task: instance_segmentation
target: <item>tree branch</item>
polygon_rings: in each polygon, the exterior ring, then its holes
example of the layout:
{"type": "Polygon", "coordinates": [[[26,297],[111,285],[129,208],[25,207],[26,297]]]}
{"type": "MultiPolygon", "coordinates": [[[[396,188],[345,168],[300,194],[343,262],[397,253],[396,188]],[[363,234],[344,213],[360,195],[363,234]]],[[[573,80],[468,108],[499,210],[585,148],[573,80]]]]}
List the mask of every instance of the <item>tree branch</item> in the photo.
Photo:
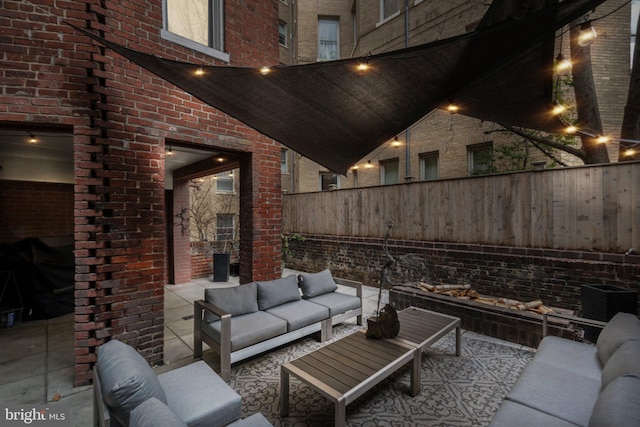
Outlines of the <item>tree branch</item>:
{"type": "Polygon", "coordinates": [[[579,158],[584,162],[586,162],[587,158],[586,154],[580,149],[565,145],[547,138],[544,138],[528,133],[521,129],[510,126],[506,126],[501,124],[504,128],[513,133],[520,136],[535,142],[555,148],[566,152],[570,154],[574,155],[579,158]]]}

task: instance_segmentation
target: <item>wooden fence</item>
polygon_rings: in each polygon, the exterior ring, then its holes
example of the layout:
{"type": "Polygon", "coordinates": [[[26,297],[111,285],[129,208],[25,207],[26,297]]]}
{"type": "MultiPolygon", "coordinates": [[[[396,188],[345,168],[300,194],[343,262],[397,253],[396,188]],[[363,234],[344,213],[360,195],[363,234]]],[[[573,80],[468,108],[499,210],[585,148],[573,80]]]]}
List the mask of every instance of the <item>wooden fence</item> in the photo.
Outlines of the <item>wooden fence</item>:
{"type": "Polygon", "coordinates": [[[623,253],[633,248],[640,252],[640,162],[557,169],[394,185],[286,195],[283,199],[283,232],[288,233],[383,238],[387,223],[392,220],[394,224],[391,234],[393,239],[466,243],[623,253]]]}

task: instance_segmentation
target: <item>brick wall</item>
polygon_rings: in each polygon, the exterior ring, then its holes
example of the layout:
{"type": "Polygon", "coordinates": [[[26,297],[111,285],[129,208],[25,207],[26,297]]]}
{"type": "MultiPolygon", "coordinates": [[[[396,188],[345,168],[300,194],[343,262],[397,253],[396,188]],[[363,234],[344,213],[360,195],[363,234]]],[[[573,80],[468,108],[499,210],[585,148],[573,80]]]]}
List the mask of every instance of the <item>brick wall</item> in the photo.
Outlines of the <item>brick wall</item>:
{"type": "MultiPolygon", "coordinates": [[[[573,251],[547,250],[528,248],[390,240],[389,245],[390,253],[401,261],[400,266],[390,276],[395,285],[419,280],[432,284],[469,284],[481,294],[503,297],[527,301],[540,299],[547,305],[577,311],[581,311],[581,286],[585,284],[602,283],[633,289],[640,290],[640,255],[630,255],[573,251]]],[[[336,276],[360,280],[366,285],[375,286],[380,276],[380,270],[386,260],[381,239],[351,238],[347,237],[304,235],[305,241],[290,241],[293,257],[287,260],[287,267],[312,272],[329,267],[336,276]]]]}
{"type": "MultiPolygon", "coordinates": [[[[240,237],[246,281],[276,277],[280,271],[279,255],[281,208],[279,173],[280,145],[208,106],[85,37],[63,23],[62,19],[132,48],[154,53],[165,58],[198,63],[217,63],[212,58],[160,39],[158,35],[162,24],[162,2],[151,0],[95,0],[59,2],[39,2],[38,6],[19,0],[4,0],[0,27],[0,49],[4,54],[0,76],[3,86],[0,96],[0,123],[35,125],[65,125],[73,129],[75,180],[73,206],[73,229],[76,256],[75,383],[80,386],[91,381],[96,347],[110,339],[116,338],[131,344],[155,365],[163,362],[163,302],[165,278],[166,224],[164,204],[164,148],[166,139],[211,149],[220,148],[240,153],[247,211],[244,215],[251,230],[240,237]]],[[[277,0],[258,2],[229,0],[225,2],[225,39],[232,65],[249,66],[276,64],[278,59],[277,0]]]]}
{"type": "Polygon", "coordinates": [[[66,184],[25,182],[21,181],[0,181],[0,243],[10,243],[30,237],[60,237],[73,235],[73,186],[66,184]]]}

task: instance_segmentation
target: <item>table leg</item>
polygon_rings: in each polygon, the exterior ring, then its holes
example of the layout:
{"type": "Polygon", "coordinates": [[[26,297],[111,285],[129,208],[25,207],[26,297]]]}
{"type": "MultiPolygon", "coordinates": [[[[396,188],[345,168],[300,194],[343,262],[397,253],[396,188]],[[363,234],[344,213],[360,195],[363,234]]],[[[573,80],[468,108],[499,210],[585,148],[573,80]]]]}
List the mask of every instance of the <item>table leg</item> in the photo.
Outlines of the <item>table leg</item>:
{"type": "Polygon", "coordinates": [[[456,328],[456,356],[458,356],[458,358],[461,354],[461,325],[458,325],[456,328]]]}
{"type": "Polygon", "coordinates": [[[280,409],[281,417],[287,417],[289,414],[289,373],[281,367],[280,395],[280,409]]]}
{"type": "Polygon", "coordinates": [[[335,406],[335,416],[334,423],[335,427],[344,427],[346,424],[346,404],[344,398],[341,398],[336,401],[335,406]]]}
{"type": "Polygon", "coordinates": [[[410,392],[411,396],[415,396],[420,393],[421,389],[421,366],[422,352],[420,348],[416,348],[411,368],[411,387],[410,392]]]}

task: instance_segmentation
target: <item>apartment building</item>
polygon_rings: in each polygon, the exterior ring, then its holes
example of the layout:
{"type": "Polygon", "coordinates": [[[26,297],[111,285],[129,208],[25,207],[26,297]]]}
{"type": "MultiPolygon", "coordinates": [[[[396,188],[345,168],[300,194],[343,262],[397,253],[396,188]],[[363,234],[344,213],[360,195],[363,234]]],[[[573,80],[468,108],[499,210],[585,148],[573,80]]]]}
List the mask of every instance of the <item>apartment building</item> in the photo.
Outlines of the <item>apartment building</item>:
{"type": "MultiPolygon", "coordinates": [[[[442,110],[434,110],[406,130],[376,149],[351,168],[346,176],[338,175],[284,147],[281,154],[282,188],[284,192],[308,192],[439,179],[455,178],[480,174],[507,172],[532,168],[534,164],[550,167],[569,166],[583,164],[579,159],[564,152],[553,151],[551,158],[522,138],[506,132],[498,125],[442,110]]],[[[361,57],[445,39],[474,30],[491,2],[404,0],[280,0],[280,63],[285,64],[301,64],[345,58],[361,57]]],[[[600,111],[605,133],[619,134],[628,89],[632,51],[640,1],[608,0],[590,15],[599,36],[591,47],[593,70],[600,111]]],[[[556,38],[556,52],[568,56],[568,25],[556,38]]],[[[615,142],[608,145],[610,161],[618,161],[618,147],[615,142]]]]}

